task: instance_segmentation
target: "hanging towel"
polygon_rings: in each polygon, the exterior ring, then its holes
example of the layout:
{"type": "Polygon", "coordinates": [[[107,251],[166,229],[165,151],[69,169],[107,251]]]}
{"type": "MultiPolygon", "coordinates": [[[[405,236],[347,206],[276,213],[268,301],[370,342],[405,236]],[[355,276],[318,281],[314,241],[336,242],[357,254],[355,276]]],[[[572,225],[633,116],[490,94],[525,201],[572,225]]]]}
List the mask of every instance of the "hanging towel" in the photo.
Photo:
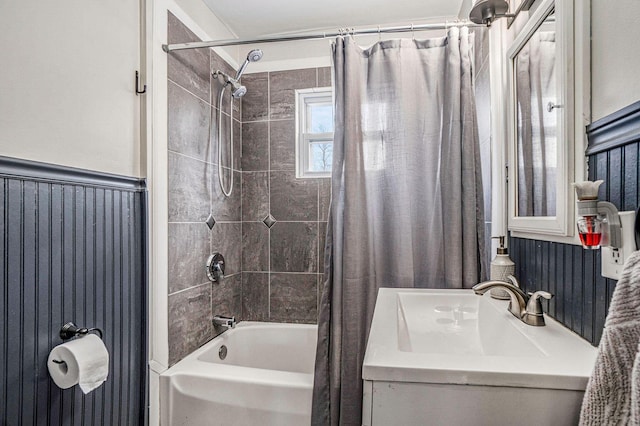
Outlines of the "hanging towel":
{"type": "Polygon", "coordinates": [[[603,334],[599,347],[595,366],[586,389],[581,412],[580,425],[640,425],[640,251],[635,251],[627,260],[621,278],[618,282],[614,291],[603,334]]]}

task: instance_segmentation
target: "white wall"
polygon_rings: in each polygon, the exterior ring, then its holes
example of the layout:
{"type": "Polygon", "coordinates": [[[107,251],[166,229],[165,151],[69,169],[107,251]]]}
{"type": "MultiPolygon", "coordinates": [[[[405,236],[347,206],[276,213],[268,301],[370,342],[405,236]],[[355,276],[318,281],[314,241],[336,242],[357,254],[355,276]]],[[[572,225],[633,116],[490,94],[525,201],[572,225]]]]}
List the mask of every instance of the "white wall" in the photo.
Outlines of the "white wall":
{"type": "Polygon", "coordinates": [[[139,2],[134,0],[66,0],[52,1],[30,0],[0,0],[0,49],[2,56],[0,70],[0,155],[9,156],[132,176],[144,176],[140,155],[139,99],[134,92],[135,69],[139,69],[140,21],[139,2]]]}
{"type": "Polygon", "coordinates": [[[591,7],[592,46],[591,50],[592,76],[592,117],[594,121],[620,109],[632,103],[640,100],[640,49],[638,45],[640,38],[640,1],[636,0],[592,0],[591,7]]]}

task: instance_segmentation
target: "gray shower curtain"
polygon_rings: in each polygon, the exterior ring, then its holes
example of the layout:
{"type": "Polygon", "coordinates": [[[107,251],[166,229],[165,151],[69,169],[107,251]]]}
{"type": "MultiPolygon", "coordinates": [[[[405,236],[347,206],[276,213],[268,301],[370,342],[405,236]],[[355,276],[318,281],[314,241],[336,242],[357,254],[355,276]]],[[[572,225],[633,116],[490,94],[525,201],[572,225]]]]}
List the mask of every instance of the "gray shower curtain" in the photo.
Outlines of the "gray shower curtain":
{"type": "Polygon", "coordinates": [[[321,299],[313,401],[312,425],[361,425],[362,389],[361,367],[378,289],[384,287],[468,288],[480,281],[484,242],[482,188],[475,106],[472,82],[473,37],[466,28],[450,28],[447,37],[419,41],[410,39],[383,41],[364,51],[351,37],[339,38],[333,45],[335,96],[335,126],[332,175],[332,199],[326,245],[324,286],[321,299]]]}

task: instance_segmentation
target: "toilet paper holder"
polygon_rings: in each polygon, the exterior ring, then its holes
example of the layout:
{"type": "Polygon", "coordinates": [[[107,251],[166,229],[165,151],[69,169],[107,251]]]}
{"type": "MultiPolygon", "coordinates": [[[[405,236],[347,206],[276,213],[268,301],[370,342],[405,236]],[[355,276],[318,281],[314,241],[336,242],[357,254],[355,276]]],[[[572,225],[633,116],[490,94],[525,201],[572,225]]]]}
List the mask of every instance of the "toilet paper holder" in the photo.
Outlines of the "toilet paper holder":
{"type": "MultiPolygon", "coordinates": [[[[72,322],[68,322],[62,326],[60,330],[59,335],[63,340],[68,340],[75,337],[80,336],[84,336],[92,332],[97,332],[101,340],[103,338],[103,334],[101,329],[97,328],[81,328],[77,326],[72,322]]],[[[51,361],[57,364],[66,364],[66,362],[61,360],[52,359],[51,361]]]]}
{"type": "Polygon", "coordinates": [[[93,332],[97,332],[101,340],[103,338],[103,334],[101,329],[97,328],[81,328],[77,326],[72,322],[68,322],[62,326],[59,335],[63,340],[67,340],[79,336],[83,336],[89,333],[93,332]]]}

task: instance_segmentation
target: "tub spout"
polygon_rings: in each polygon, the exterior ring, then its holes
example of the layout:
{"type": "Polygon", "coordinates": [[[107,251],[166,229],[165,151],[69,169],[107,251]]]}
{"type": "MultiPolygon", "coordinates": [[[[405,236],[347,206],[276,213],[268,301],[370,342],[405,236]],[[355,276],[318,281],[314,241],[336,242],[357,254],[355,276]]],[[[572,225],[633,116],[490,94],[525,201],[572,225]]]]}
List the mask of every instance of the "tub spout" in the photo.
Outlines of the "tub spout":
{"type": "Polygon", "coordinates": [[[236,326],[236,321],[235,317],[229,317],[218,315],[217,315],[213,317],[212,322],[215,328],[216,327],[224,327],[232,329],[236,326]]]}

